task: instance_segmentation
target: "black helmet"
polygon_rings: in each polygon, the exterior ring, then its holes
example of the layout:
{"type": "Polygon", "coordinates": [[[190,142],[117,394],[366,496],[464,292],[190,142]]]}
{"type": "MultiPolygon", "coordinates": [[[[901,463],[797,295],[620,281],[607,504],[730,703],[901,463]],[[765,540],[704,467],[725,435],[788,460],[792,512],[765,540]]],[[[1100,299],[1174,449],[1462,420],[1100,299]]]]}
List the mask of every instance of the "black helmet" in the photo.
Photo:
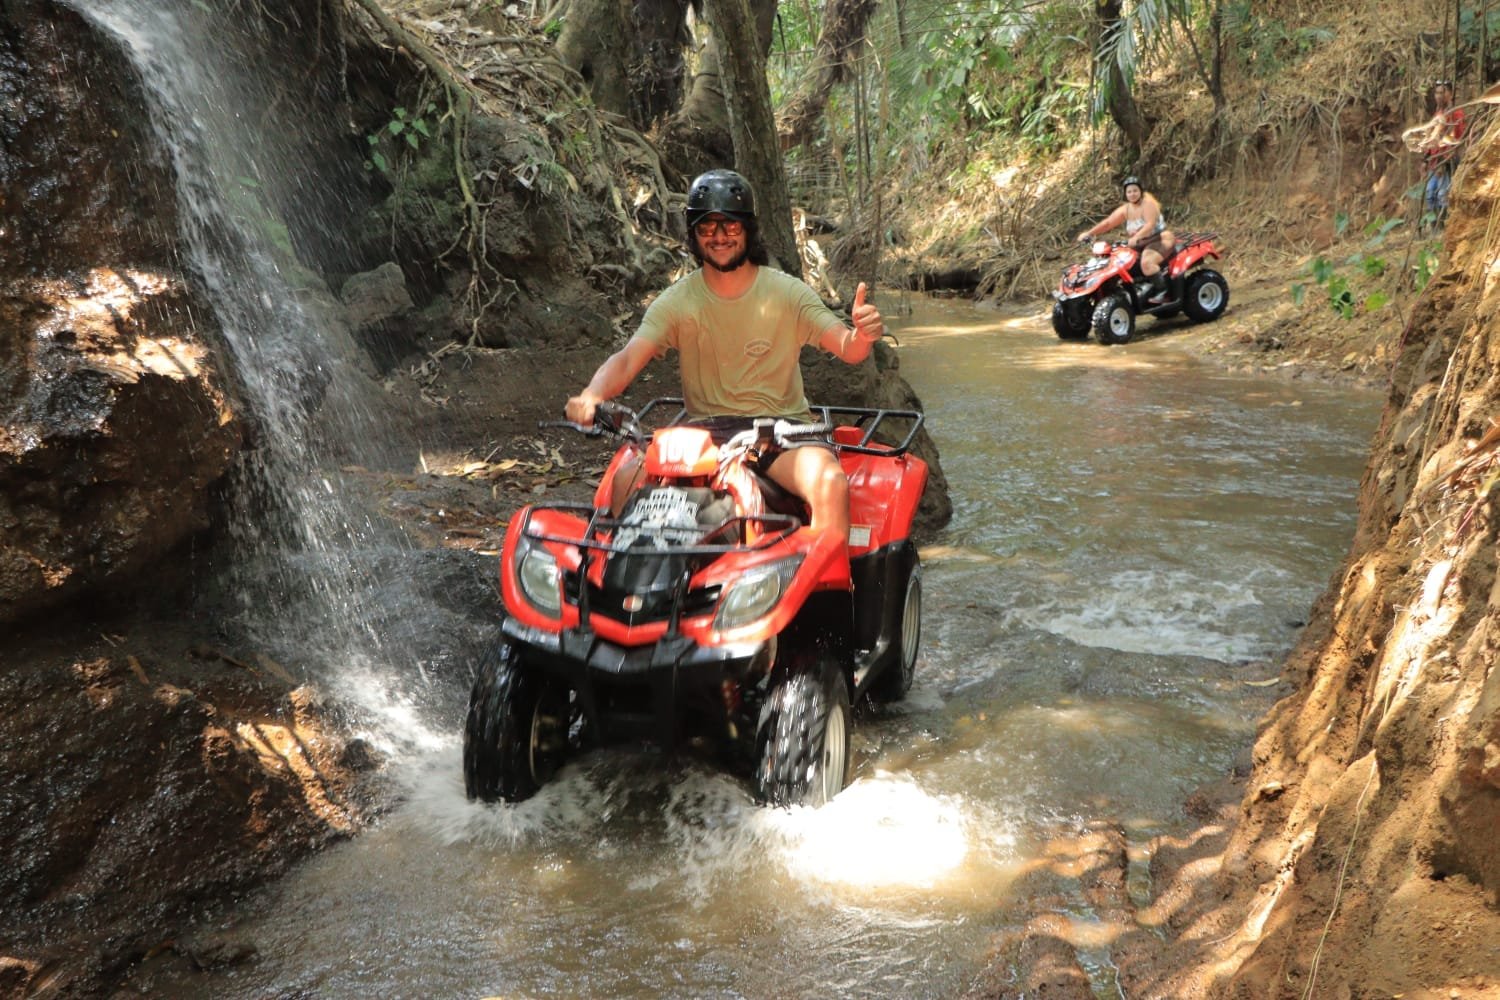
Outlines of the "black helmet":
{"type": "Polygon", "coordinates": [[[1132,185],[1141,188],[1144,192],[1144,187],[1138,177],[1133,174],[1124,178],[1121,183],[1121,187],[1122,191],[1132,185]]]}
{"type": "Polygon", "coordinates": [[[744,221],[755,219],[754,197],[753,191],[748,181],[738,173],[725,169],[715,169],[701,174],[690,185],[686,205],[686,220],[690,228],[706,215],[716,213],[744,221]]]}

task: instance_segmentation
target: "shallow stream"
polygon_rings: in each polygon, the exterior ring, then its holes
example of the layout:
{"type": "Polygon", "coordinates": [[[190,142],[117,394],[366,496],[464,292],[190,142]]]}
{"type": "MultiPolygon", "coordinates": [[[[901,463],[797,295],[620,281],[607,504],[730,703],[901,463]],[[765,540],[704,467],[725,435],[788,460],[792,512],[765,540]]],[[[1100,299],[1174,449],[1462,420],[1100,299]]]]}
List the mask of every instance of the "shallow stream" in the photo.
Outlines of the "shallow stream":
{"type": "MultiPolygon", "coordinates": [[[[1007,918],[1009,887],[1057,827],[1110,817],[1124,825],[1135,852],[1182,817],[1183,798],[1198,785],[1222,776],[1249,743],[1281,660],[1352,536],[1355,489],[1380,403],[1376,394],[1304,382],[1231,376],[1174,351],[1172,331],[1118,349],[1056,341],[1041,314],[1008,316],[963,304],[918,300],[915,314],[894,321],[904,374],[922,398],[956,503],[952,525],[923,554],[927,599],[917,682],[903,706],[856,724],[854,784],[818,812],[758,809],[744,786],[704,765],[618,751],[591,755],[521,806],[476,806],[463,798],[458,727],[424,734],[399,767],[410,790],[400,808],[358,839],[326,851],[224,918],[222,929],[257,946],[256,960],[211,976],[143,984],[172,997],[942,998],[963,993],[1007,918]]],[[[432,718],[459,718],[466,691],[432,687],[432,718]]],[[[1106,953],[1084,957],[1099,992],[1114,995],[1106,953]]]]}

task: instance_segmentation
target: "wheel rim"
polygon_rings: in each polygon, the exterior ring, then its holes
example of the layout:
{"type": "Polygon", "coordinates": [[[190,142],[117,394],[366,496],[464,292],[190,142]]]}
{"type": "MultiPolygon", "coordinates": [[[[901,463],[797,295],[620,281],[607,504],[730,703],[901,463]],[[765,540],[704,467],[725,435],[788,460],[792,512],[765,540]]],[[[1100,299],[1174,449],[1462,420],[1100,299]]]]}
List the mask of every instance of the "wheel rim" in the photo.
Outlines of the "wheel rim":
{"type": "Polygon", "coordinates": [[[825,803],[832,800],[842,788],[846,764],[847,735],[845,714],[836,702],[830,709],[824,733],[824,740],[820,764],[821,770],[821,802],[825,803]]]}
{"type": "Polygon", "coordinates": [[[913,575],[909,583],[902,618],[902,630],[901,666],[904,672],[912,673],[919,644],[920,630],[921,585],[919,576],[913,575]]]}
{"type": "Polygon", "coordinates": [[[1128,334],[1130,317],[1127,309],[1123,307],[1118,307],[1110,313],[1109,325],[1111,332],[1114,336],[1122,338],[1128,334]]]}
{"type": "Polygon", "coordinates": [[[1222,301],[1223,295],[1222,291],[1216,283],[1209,281],[1202,284],[1198,289],[1197,300],[1200,307],[1207,311],[1213,311],[1217,309],[1222,301]]]}

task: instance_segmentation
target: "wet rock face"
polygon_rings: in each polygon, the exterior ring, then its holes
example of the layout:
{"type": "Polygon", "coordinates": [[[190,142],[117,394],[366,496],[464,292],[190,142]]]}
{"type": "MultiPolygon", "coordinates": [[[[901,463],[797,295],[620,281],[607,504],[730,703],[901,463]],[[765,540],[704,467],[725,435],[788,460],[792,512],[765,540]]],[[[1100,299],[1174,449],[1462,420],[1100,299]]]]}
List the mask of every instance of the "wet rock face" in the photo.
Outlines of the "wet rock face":
{"type": "MultiPolygon", "coordinates": [[[[804,351],[802,361],[806,395],[812,405],[854,406],[898,410],[924,410],[923,405],[908,382],[899,373],[899,355],[885,344],[877,344],[869,360],[858,365],[850,365],[810,348],[804,351]]],[[[951,521],[953,510],[949,488],[935,441],[924,427],[912,442],[912,453],[928,464],[928,481],[914,518],[912,533],[919,545],[931,539],[936,532],[951,521]]]]}
{"type": "MultiPolygon", "coordinates": [[[[367,783],[356,788],[357,769],[378,766],[380,756],[361,743],[346,743],[324,726],[315,694],[264,668],[225,660],[204,646],[186,657],[131,643],[139,656],[98,639],[88,644],[70,636],[63,642],[24,640],[6,650],[23,656],[27,669],[0,671],[0,744],[7,749],[0,759],[0,912],[0,996],[113,996],[100,980],[168,945],[201,968],[247,958],[250,943],[181,934],[185,913],[202,900],[282,872],[302,852],[348,834],[376,808],[367,783]]],[[[180,648],[184,638],[170,623],[159,626],[167,648],[180,648]]]]}
{"type": "Polygon", "coordinates": [[[168,166],[152,141],[144,103],[126,63],[72,12],[38,0],[23,0],[0,7],[0,289],[0,622],[14,621],[105,586],[119,586],[207,524],[207,488],[224,474],[240,440],[240,426],[201,334],[213,312],[195,298],[174,259],[175,198],[168,166]]]}

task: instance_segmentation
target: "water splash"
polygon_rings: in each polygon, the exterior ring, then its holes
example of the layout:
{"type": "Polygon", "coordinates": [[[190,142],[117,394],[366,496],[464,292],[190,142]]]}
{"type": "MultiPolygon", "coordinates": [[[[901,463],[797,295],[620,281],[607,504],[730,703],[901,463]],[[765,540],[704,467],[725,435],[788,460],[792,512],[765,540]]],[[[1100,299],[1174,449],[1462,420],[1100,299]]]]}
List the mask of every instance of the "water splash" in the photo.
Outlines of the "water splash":
{"type": "Polygon", "coordinates": [[[1263,613],[1256,572],[1241,580],[1211,580],[1189,570],[1131,569],[1108,573],[1095,588],[1072,587],[1074,600],[1052,598],[1015,612],[1019,624],[1057,634],[1081,645],[1145,654],[1207,657],[1228,662],[1270,657],[1277,650],[1250,628],[1263,613]],[[1092,600],[1079,607],[1076,593],[1085,592],[1092,600]]]}
{"type": "Polygon", "coordinates": [[[933,794],[911,775],[879,771],[856,780],[823,808],[768,809],[755,802],[746,783],[698,761],[665,762],[655,755],[607,751],[591,754],[570,765],[531,798],[519,803],[472,803],[465,798],[456,745],[425,757],[406,772],[407,797],[401,820],[411,832],[450,846],[468,843],[509,850],[588,850],[597,859],[615,849],[638,850],[642,842],[660,841],[659,862],[631,869],[624,886],[627,892],[674,896],[692,907],[718,906],[726,892],[740,892],[747,872],[761,872],[768,881],[767,892],[799,894],[811,901],[878,909],[908,901],[913,892],[928,900],[992,891],[1014,861],[1015,839],[1011,824],[961,795],[933,794]]]}

